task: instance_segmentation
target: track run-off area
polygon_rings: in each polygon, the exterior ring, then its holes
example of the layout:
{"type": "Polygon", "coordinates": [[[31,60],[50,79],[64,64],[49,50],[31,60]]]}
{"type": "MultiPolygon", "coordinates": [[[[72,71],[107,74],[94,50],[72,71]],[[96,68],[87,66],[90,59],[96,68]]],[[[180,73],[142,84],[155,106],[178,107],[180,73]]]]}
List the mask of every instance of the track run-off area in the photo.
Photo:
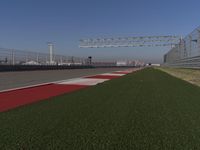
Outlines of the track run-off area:
{"type": "MultiPolygon", "coordinates": [[[[160,70],[152,68],[146,68],[132,73],[126,72],[112,72],[104,74],[90,76],[73,80],[61,81],[52,86],[73,86],[78,84],[81,90],[75,90],[66,94],[66,92],[57,94],[62,96],[52,96],[43,101],[34,102],[33,104],[23,106],[0,113],[0,149],[76,149],[106,149],[110,150],[119,149],[123,150],[128,149],[150,149],[154,150],[159,149],[200,149],[200,88],[187,82],[172,76],[160,70]]],[[[57,91],[53,88],[48,90],[51,93],[57,91]]],[[[37,92],[45,93],[40,88],[37,92]]],[[[13,97],[17,97],[19,95],[16,93],[13,97]]],[[[30,94],[26,94],[26,97],[29,98],[30,94]]],[[[38,93],[33,96],[38,96],[38,93]]]]}

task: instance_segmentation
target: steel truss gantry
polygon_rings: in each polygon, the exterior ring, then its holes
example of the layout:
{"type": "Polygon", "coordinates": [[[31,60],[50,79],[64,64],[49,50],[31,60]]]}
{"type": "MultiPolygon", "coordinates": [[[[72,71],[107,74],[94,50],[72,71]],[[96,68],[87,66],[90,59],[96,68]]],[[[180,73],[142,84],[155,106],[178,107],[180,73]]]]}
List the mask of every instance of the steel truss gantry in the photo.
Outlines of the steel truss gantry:
{"type": "Polygon", "coordinates": [[[82,39],[81,38],[79,47],[82,48],[107,48],[126,47],[146,47],[165,46],[171,46],[175,45],[179,43],[181,38],[180,36],[174,36],[168,35],[170,36],[148,36],[130,37],[126,37],[110,38],[106,38],[86,39],[82,39]]]}

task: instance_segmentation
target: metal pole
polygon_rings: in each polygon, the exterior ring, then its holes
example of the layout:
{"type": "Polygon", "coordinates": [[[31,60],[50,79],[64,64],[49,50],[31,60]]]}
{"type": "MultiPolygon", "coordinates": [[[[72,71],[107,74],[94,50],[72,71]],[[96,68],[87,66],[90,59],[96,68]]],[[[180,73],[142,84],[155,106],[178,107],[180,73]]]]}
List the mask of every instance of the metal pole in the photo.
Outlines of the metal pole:
{"type": "Polygon", "coordinates": [[[61,55],[60,57],[60,64],[62,65],[63,62],[62,57],[61,55]]]}
{"type": "Polygon", "coordinates": [[[189,50],[189,57],[191,57],[192,45],[192,37],[193,36],[189,35],[190,44],[189,47],[190,45],[189,50]]]}
{"type": "Polygon", "coordinates": [[[12,51],[12,55],[11,53],[12,57],[12,65],[15,65],[15,54],[13,49],[12,51]]]}
{"type": "Polygon", "coordinates": [[[48,63],[48,56],[46,56],[46,61],[45,65],[49,64],[48,63]]]}
{"type": "Polygon", "coordinates": [[[26,58],[26,64],[28,61],[28,53],[27,51],[26,58]]]}
{"type": "Polygon", "coordinates": [[[36,57],[36,62],[39,63],[39,54],[37,52],[36,57]]]}
{"type": "Polygon", "coordinates": [[[198,33],[198,37],[197,41],[198,47],[198,55],[200,55],[200,30],[198,29],[197,28],[198,33]]]}

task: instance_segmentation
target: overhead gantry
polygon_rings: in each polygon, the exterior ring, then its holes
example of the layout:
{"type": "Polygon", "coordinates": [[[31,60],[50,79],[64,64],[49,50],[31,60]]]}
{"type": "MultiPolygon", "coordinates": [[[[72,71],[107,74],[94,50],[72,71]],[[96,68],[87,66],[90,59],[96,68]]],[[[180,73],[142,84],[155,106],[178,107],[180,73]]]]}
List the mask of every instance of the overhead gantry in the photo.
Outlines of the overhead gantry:
{"type": "Polygon", "coordinates": [[[166,46],[172,46],[177,44],[180,42],[181,38],[180,36],[173,36],[169,35],[167,36],[145,36],[131,37],[127,37],[109,38],[100,38],[92,39],[94,38],[86,39],[81,39],[80,42],[79,47],[82,48],[108,48],[127,47],[147,47],[166,46]]]}

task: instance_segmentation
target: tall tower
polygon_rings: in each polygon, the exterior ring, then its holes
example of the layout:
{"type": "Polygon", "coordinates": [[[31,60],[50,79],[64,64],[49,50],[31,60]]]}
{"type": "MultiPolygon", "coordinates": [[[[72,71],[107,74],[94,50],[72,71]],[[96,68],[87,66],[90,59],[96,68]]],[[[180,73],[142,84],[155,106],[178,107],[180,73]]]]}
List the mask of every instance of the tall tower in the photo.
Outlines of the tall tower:
{"type": "Polygon", "coordinates": [[[52,42],[48,42],[49,54],[49,64],[53,64],[53,54],[54,44],[52,42]]]}

